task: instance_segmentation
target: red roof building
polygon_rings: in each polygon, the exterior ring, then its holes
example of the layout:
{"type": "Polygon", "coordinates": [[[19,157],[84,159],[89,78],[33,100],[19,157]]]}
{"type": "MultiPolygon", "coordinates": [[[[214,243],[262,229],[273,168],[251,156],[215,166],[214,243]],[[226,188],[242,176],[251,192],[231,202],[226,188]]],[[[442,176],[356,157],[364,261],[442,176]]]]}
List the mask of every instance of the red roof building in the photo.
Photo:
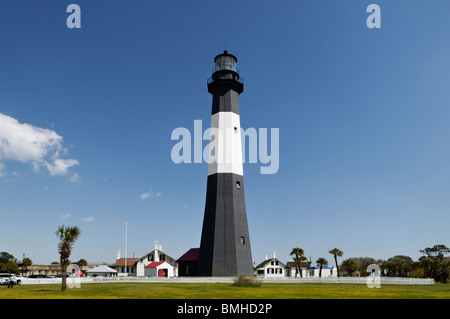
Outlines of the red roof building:
{"type": "Polygon", "coordinates": [[[178,259],[177,258],[177,262],[184,261],[197,261],[199,258],[199,248],[192,248],[188,251],[178,259]]]}
{"type": "Polygon", "coordinates": [[[145,276],[152,277],[174,277],[174,267],[168,263],[164,261],[160,261],[156,262],[152,262],[145,266],[144,269],[145,276]]]}
{"type": "Polygon", "coordinates": [[[157,267],[164,263],[165,262],[162,261],[158,262],[153,262],[144,267],[145,268],[152,268],[157,267]]]}
{"type": "Polygon", "coordinates": [[[110,266],[117,270],[120,276],[126,275],[129,276],[146,276],[146,266],[155,262],[165,262],[171,266],[166,269],[170,269],[174,268],[173,272],[170,272],[170,276],[177,276],[177,265],[176,260],[168,255],[162,251],[162,246],[155,240],[155,248],[151,251],[143,256],[139,258],[126,258],[126,266],[125,263],[125,258],[120,258],[120,251],[117,251],[117,257],[114,265],[110,266]]]}
{"type": "Polygon", "coordinates": [[[196,276],[197,274],[197,265],[199,257],[199,248],[192,248],[189,250],[177,260],[178,264],[178,276],[196,276]]]}
{"type": "Polygon", "coordinates": [[[127,267],[132,267],[137,259],[138,258],[118,258],[120,259],[116,259],[116,261],[114,265],[116,267],[124,267],[125,265],[125,261],[126,259],[126,263],[127,267]]]}

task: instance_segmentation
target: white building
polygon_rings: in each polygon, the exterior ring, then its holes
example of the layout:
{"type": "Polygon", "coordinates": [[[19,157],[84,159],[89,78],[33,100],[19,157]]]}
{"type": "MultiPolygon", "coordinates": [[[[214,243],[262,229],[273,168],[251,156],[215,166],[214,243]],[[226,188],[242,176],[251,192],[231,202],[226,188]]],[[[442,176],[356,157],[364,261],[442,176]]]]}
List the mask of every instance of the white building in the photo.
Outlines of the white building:
{"type": "Polygon", "coordinates": [[[272,278],[281,278],[285,277],[285,266],[282,262],[277,259],[275,254],[274,252],[274,256],[272,259],[268,259],[266,255],[266,260],[261,263],[255,267],[255,273],[257,277],[272,278]]]}
{"type": "MultiPolygon", "coordinates": [[[[176,260],[163,252],[161,244],[160,246],[156,240],[154,249],[145,255],[140,258],[126,258],[126,270],[127,276],[146,276],[146,272],[145,267],[153,262],[165,262],[170,265],[173,269],[173,276],[177,276],[177,272],[178,266],[176,260]]],[[[118,252],[116,262],[114,266],[118,271],[121,275],[125,275],[125,258],[120,258],[120,252],[118,252]]]]}
{"type": "MultiPolygon", "coordinates": [[[[297,269],[296,265],[294,261],[290,261],[284,264],[276,258],[275,252],[272,259],[268,259],[266,254],[266,259],[254,268],[255,274],[257,277],[272,278],[282,278],[286,277],[293,278],[304,278],[319,277],[320,273],[320,267],[316,266],[310,266],[310,262],[301,262],[300,265],[301,277],[299,272],[297,275],[297,269]]],[[[321,277],[337,277],[337,272],[336,268],[332,266],[324,265],[321,272],[321,277]]]]}
{"type": "Polygon", "coordinates": [[[286,277],[298,278],[302,277],[303,278],[309,277],[310,275],[310,267],[308,262],[301,262],[300,265],[300,271],[298,272],[296,263],[294,261],[290,261],[286,263],[286,277]]]}
{"type": "MultiPolygon", "coordinates": [[[[324,265],[323,267],[322,265],[321,277],[337,277],[337,270],[332,266],[324,265]]],[[[313,266],[315,267],[310,267],[310,277],[319,277],[320,275],[320,267],[316,266],[318,267],[313,266]]]]}
{"type": "Polygon", "coordinates": [[[92,276],[96,277],[97,276],[104,277],[108,277],[117,276],[117,271],[107,266],[103,265],[100,265],[96,267],[85,272],[88,277],[92,276]]]}
{"type": "Polygon", "coordinates": [[[174,271],[175,267],[164,261],[160,261],[158,262],[152,262],[144,267],[144,275],[150,277],[174,277],[174,271]]]}

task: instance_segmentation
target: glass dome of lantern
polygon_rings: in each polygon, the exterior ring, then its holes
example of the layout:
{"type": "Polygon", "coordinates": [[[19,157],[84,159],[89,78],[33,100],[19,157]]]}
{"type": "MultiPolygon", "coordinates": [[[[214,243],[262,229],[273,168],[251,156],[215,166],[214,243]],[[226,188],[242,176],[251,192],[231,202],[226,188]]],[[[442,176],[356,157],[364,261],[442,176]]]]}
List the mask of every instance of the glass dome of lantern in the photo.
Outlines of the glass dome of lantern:
{"type": "Polygon", "coordinates": [[[219,55],[215,57],[214,61],[215,63],[215,67],[214,72],[216,72],[222,70],[230,70],[235,72],[239,72],[238,71],[236,67],[237,59],[234,55],[229,54],[225,49],[224,53],[219,55]]]}

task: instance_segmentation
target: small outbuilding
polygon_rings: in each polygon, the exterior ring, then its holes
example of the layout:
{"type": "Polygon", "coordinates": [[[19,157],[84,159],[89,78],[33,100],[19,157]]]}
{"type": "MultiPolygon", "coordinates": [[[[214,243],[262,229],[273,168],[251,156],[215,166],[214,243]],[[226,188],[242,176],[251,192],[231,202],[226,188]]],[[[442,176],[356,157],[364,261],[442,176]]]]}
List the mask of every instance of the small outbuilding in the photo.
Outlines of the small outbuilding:
{"type": "Polygon", "coordinates": [[[196,276],[197,274],[197,267],[199,256],[199,248],[192,248],[188,251],[177,260],[178,266],[178,276],[196,276]]]}
{"type": "Polygon", "coordinates": [[[320,267],[316,266],[310,267],[310,277],[335,277],[337,276],[337,272],[335,269],[335,267],[327,265],[323,265],[322,268],[322,270],[320,270],[320,267]]]}
{"type": "Polygon", "coordinates": [[[300,264],[300,271],[298,271],[296,262],[292,261],[288,261],[286,264],[286,277],[298,278],[302,277],[305,278],[310,276],[310,264],[311,263],[302,261],[300,264]]]}
{"type": "Polygon", "coordinates": [[[95,276],[108,277],[117,276],[117,271],[107,266],[103,265],[100,265],[96,267],[85,272],[87,276],[95,276]]]}
{"type": "Polygon", "coordinates": [[[77,276],[84,276],[85,274],[80,270],[79,270],[74,274],[77,276]]]}
{"type": "Polygon", "coordinates": [[[164,261],[160,261],[158,262],[152,262],[146,266],[144,268],[144,272],[145,276],[152,277],[174,277],[174,271],[175,267],[164,261]]]}

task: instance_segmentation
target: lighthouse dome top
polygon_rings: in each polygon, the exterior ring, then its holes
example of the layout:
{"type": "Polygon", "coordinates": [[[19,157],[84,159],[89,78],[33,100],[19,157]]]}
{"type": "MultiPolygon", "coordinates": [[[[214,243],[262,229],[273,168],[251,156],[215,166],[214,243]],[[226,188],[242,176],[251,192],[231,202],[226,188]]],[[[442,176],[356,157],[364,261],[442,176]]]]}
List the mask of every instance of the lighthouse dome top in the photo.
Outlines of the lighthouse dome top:
{"type": "Polygon", "coordinates": [[[215,66],[214,72],[222,70],[230,70],[236,72],[238,72],[236,67],[237,59],[234,55],[231,54],[230,55],[226,49],[223,53],[218,55],[214,58],[215,66]]]}

